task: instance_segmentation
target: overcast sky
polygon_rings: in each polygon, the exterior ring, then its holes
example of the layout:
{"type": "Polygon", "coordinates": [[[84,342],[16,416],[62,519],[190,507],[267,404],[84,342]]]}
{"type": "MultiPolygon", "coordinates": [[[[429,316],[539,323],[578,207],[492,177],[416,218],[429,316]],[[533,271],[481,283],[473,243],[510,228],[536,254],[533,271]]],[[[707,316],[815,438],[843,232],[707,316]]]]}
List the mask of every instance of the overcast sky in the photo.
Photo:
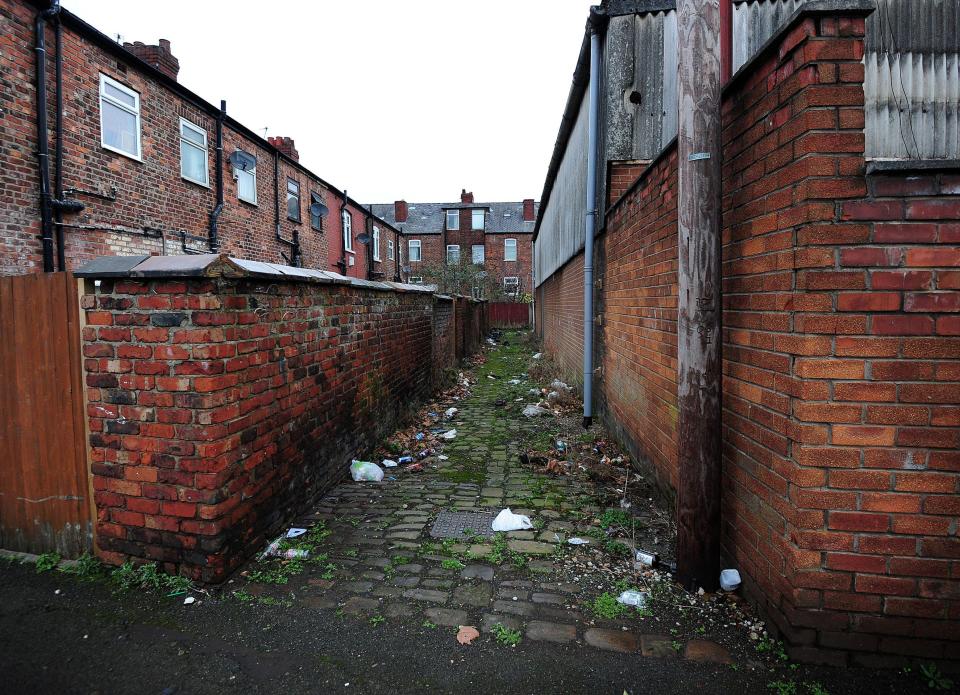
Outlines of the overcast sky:
{"type": "Polygon", "coordinates": [[[303,164],[362,202],[457,200],[462,187],[475,192],[478,201],[539,199],[573,73],[591,0],[320,0],[309,2],[226,0],[167,0],[161,4],[123,0],[63,0],[63,6],[110,36],[150,44],[167,37],[180,64],[179,82],[213,104],[226,99],[229,114],[256,132],[293,137],[303,164]]]}

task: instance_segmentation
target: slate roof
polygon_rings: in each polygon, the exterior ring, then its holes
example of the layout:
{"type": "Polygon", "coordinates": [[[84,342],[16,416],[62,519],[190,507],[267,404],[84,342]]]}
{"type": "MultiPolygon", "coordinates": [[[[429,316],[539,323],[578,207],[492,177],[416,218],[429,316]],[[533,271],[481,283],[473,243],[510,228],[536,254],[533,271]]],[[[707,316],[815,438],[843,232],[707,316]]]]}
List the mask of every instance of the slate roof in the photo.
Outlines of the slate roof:
{"type": "MultiPolygon", "coordinates": [[[[443,230],[445,222],[444,210],[467,208],[487,208],[485,231],[489,234],[533,234],[535,221],[523,221],[523,202],[478,202],[471,204],[463,204],[459,202],[441,203],[428,203],[410,202],[408,206],[408,217],[406,222],[396,222],[394,215],[395,211],[393,203],[371,205],[372,213],[397,228],[402,228],[405,235],[440,234],[443,230]]],[[[539,203],[534,203],[534,219],[536,219],[539,203]]]]}

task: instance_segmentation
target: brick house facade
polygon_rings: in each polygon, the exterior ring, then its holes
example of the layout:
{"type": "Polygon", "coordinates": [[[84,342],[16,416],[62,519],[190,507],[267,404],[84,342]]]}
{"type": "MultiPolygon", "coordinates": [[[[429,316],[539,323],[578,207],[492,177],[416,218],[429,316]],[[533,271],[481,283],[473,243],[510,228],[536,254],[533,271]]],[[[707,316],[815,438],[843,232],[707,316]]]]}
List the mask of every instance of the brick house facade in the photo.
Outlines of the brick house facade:
{"type": "Polygon", "coordinates": [[[532,286],[532,234],[538,206],[532,198],[517,202],[476,202],[473,193],[463,190],[458,203],[408,203],[402,200],[389,204],[376,204],[371,207],[376,214],[401,230],[403,246],[403,267],[410,267],[403,277],[428,282],[430,269],[459,257],[465,262],[481,262],[491,284],[512,295],[530,293],[532,286]]]}
{"type": "Polygon", "coordinates": [[[49,269],[70,270],[92,258],[108,255],[172,255],[210,251],[214,238],[217,250],[240,258],[332,270],[356,277],[396,278],[397,272],[382,262],[367,263],[367,248],[355,238],[376,224],[383,247],[389,237],[396,243],[397,230],[301,164],[292,138],[262,138],[177,82],[178,63],[165,39],[154,45],[117,43],[66,10],[50,11],[50,3],[0,0],[0,110],[0,133],[6,146],[0,152],[0,185],[6,193],[0,201],[0,275],[15,275],[44,270],[44,228],[38,150],[36,35],[35,24],[38,13],[51,13],[44,23],[47,129],[51,207],[49,269]],[[61,34],[62,158],[58,160],[57,31],[61,34]],[[353,250],[344,261],[340,210],[344,203],[352,218],[353,250]],[[330,211],[324,219],[310,214],[311,202],[322,202],[330,211]],[[218,210],[218,158],[224,205],[218,210]],[[217,127],[222,131],[222,155],[217,152],[217,127]]]}

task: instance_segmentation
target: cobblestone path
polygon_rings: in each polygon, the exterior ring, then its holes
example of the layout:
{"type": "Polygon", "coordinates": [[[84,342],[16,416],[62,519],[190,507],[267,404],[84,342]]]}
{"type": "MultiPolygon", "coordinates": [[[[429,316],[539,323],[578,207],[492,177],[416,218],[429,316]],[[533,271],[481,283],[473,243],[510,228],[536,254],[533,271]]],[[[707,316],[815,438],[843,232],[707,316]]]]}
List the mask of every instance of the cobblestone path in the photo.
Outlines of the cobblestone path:
{"type": "Polygon", "coordinates": [[[569,537],[589,532],[589,522],[603,511],[594,504],[592,485],[587,479],[536,473],[518,459],[528,448],[548,449],[551,442],[551,418],[525,418],[520,412],[529,399],[530,382],[508,383],[527,372],[531,352],[515,341],[488,352],[488,362],[472,370],[476,381],[469,396],[453,404],[460,410],[449,424],[457,429],[457,438],[444,446],[444,459],[415,474],[396,467],[385,471],[396,480],[344,483],[333,489],[299,525],[323,529],[310,537],[316,542],[309,561],[251,563],[246,586],[236,592],[241,600],[286,604],[291,601],[310,607],[372,621],[410,620],[425,628],[453,629],[468,624],[486,633],[494,631],[509,642],[511,629],[515,638],[561,643],[579,643],[611,651],[724,662],[730,658],[724,648],[705,640],[678,641],[666,635],[645,633],[633,614],[609,620],[595,616],[586,606],[600,590],[570,580],[569,572],[560,572],[559,559],[575,549],[564,543],[569,537]],[[506,507],[531,518],[536,528],[488,537],[467,532],[460,538],[432,538],[431,532],[440,512],[497,512],[506,507]]]}

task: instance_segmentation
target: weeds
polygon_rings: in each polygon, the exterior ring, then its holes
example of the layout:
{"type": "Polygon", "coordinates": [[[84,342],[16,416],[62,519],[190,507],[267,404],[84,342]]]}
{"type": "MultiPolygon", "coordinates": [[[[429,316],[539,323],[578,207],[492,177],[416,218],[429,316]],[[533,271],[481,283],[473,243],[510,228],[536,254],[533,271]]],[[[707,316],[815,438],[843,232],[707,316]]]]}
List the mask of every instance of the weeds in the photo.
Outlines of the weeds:
{"type": "Polygon", "coordinates": [[[422,622],[422,627],[429,629],[436,629],[437,625],[431,621],[429,620],[424,620],[423,624],[422,622]]]}
{"type": "Polygon", "coordinates": [[[370,617],[369,621],[372,626],[377,627],[385,622],[386,618],[382,615],[377,614],[370,617]]]}
{"type": "Polygon", "coordinates": [[[61,558],[59,554],[55,552],[40,554],[36,562],[36,573],[38,574],[53,570],[59,565],[61,558]]]}
{"type": "Polygon", "coordinates": [[[618,602],[615,596],[606,591],[594,600],[590,606],[594,614],[598,617],[608,619],[615,619],[621,616],[626,610],[626,606],[618,602]]]}
{"type": "Polygon", "coordinates": [[[953,681],[945,676],[939,669],[937,664],[919,664],[920,677],[925,681],[929,689],[941,691],[950,690],[953,686],[953,681]]]}
{"type": "Polygon", "coordinates": [[[86,552],[77,559],[76,563],[60,568],[61,572],[71,575],[83,581],[93,581],[105,578],[107,576],[107,572],[105,568],[96,557],[86,552]]]}
{"type": "Polygon", "coordinates": [[[464,563],[463,563],[456,559],[450,558],[446,558],[441,563],[441,567],[446,570],[452,570],[457,571],[461,570],[465,567],[464,563]]]}
{"type": "Polygon", "coordinates": [[[767,683],[767,688],[771,690],[778,695],[797,695],[797,687],[795,683],[791,681],[784,681],[778,680],[767,683]]]}
{"type": "Polygon", "coordinates": [[[158,591],[166,591],[171,596],[185,593],[193,589],[193,583],[189,578],[160,572],[155,562],[135,566],[130,560],[121,565],[110,572],[110,579],[119,589],[124,591],[136,588],[158,591]]]}
{"type": "Polygon", "coordinates": [[[505,646],[515,647],[520,643],[522,638],[519,630],[510,629],[499,623],[492,626],[492,631],[498,643],[505,646]]]}

